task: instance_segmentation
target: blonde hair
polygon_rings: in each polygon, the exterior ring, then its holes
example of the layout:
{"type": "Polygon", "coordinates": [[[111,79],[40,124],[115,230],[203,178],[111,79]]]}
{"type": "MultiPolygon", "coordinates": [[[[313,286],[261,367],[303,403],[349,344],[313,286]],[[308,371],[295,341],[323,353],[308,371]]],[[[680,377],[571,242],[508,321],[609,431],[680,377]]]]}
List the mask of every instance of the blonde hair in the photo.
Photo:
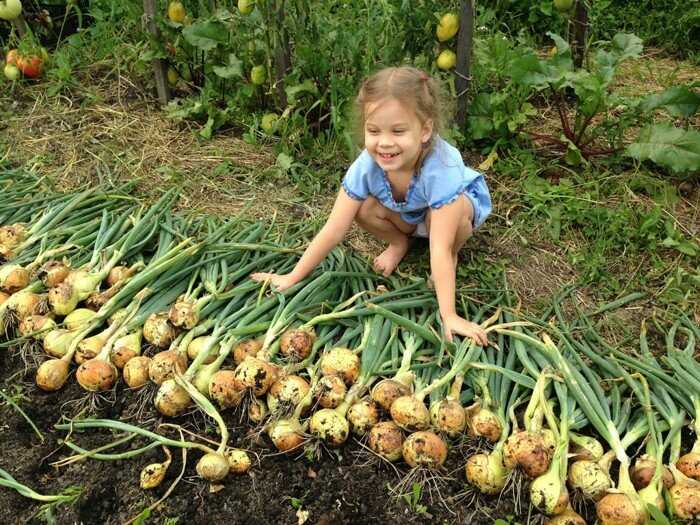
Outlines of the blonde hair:
{"type": "Polygon", "coordinates": [[[357,138],[360,145],[364,146],[364,129],[367,117],[366,109],[368,105],[387,98],[393,98],[414,111],[420,122],[424,124],[431,119],[433,123],[433,132],[419,160],[418,166],[432,147],[439,132],[445,124],[445,106],[444,97],[439,83],[422,70],[409,66],[383,68],[366,79],[361,86],[355,101],[355,117],[357,138]]]}

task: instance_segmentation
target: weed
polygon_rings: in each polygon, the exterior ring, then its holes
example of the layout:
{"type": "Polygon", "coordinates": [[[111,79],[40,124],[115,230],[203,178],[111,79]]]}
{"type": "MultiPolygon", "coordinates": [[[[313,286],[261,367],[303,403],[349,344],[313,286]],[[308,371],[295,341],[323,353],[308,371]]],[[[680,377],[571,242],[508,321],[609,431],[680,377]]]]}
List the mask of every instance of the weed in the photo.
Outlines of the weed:
{"type": "Polygon", "coordinates": [[[402,495],[402,497],[413,513],[417,514],[422,515],[427,513],[427,506],[421,503],[422,499],[423,488],[420,483],[413,483],[410,492],[402,495]]]}

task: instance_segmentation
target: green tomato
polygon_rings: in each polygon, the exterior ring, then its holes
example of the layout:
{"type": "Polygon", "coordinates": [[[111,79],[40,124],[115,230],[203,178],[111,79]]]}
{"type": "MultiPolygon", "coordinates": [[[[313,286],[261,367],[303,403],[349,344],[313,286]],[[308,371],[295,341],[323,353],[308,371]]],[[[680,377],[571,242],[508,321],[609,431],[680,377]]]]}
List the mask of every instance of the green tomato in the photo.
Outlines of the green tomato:
{"type": "Polygon", "coordinates": [[[266,113],[262,118],[261,123],[261,127],[263,131],[268,134],[272,134],[275,130],[277,122],[279,119],[279,115],[275,113],[266,113]]]}
{"type": "Polygon", "coordinates": [[[561,12],[568,12],[573,7],[575,0],[553,0],[554,5],[557,10],[561,12]]]}
{"type": "Polygon", "coordinates": [[[21,0],[0,0],[0,18],[10,21],[15,19],[21,14],[22,10],[22,5],[21,0]]]}
{"type": "Polygon", "coordinates": [[[255,0],[238,0],[238,8],[241,13],[241,14],[245,15],[249,14],[253,11],[255,3],[255,0]]]}
{"type": "Polygon", "coordinates": [[[16,66],[11,64],[7,64],[4,68],[3,72],[6,78],[11,81],[16,81],[20,76],[20,69],[16,66]]]}
{"type": "Polygon", "coordinates": [[[251,69],[250,76],[251,82],[255,85],[261,85],[265,83],[266,77],[266,71],[264,65],[256,65],[251,69]]]}
{"type": "Polygon", "coordinates": [[[457,60],[457,56],[453,51],[449,50],[445,50],[440,53],[437,59],[437,65],[439,69],[445,70],[449,70],[455,67],[457,60]]]}

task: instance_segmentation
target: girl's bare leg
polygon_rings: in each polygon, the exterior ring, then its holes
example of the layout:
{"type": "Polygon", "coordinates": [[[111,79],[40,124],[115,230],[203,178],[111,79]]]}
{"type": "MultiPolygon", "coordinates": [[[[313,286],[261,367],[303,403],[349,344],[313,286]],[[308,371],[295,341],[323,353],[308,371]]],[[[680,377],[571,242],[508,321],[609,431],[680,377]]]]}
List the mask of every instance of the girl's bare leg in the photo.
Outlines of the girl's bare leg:
{"type": "MultiPolygon", "coordinates": [[[[472,203],[466,196],[462,195],[457,199],[456,204],[462,207],[463,211],[462,216],[463,218],[459,224],[456,232],[454,241],[452,245],[452,250],[453,262],[456,270],[458,262],[458,254],[460,250],[473,233],[473,224],[474,211],[472,203]]],[[[430,231],[431,210],[428,210],[426,217],[426,227],[429,233],[430,231]]],[[[428,283],[429,287],[433,288],[432,278],[432,274],[428,283]]]]}
{"type": "Polygon", "coordinates": [[[385,276],[389,276],[394,271],[409,249],[411,240],[410,236],[416,227],[402,220],[399,214],[383,206],[379,201],[372,197],[368,197],[363,203],[356,217],[357,223],[368,232],[389,243],[386,249],[374,259],[374,266],[375,270],[385,276]]]}

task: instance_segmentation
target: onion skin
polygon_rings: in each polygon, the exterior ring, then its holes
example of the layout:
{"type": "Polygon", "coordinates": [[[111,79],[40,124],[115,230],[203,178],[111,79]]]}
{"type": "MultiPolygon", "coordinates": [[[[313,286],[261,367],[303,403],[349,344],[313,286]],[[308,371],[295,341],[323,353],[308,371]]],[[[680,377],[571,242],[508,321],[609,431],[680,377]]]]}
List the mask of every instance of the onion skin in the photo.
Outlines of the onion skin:
{"type": "Polygon", "coordinates": [[[443,465],[447,457],[447,447],[444,441],[437,435],[429,431],[420,431],[410,434],[403,444],[403,457],[405,462],[412,468],[418,467],[433,468],[438,468],[443,465]]]}
{"type": "Polygon", "coordinates": [[[234,376],[236,389],[240,391],[251,389],[255,396],[259,397],[265,394],[276,380],[277,376],[277,369],[269,362],[253,357],[247,357],[234,371],[234,376]]]}
{"type": "Polygon", "coordinates": [[[16,223],[14,224],[0,227],[0,244],[9,250],[13,249],[25,240],[26,236],[26,227],[20,223],[16,223]]]}
{"type": "Polygon", "coordinates": [[[209,397],[217,403],[222,409],[238,406],[243,398],[243,392],[236,389],[235,376],[234,372],[230,370],[220,370],[211,376],[209,384],[209,397]]]}
{"type": "Polygon", "coordinates": [[[290,452],[294,451],[303,445],[306,441],[303,435],[303,431],[301,425],[297,419],[286,419],[274,422],[268,428],[268,435],[275,446],[280,452],[290,452]]]}
{"type": "Polygon", "coordinates": [[[602,444],[597,439],[587,436],[578,436],[578,440],[582,443],[575,443],[571,441],[569,450],[571,461],[584,460],[597,461],[601,459],[605,452],[602,444]]]}
{"type": "Polygon", "coordinates": [[[641,506],[635,503],[631,497],[627,494],[619,492],[615,492],[606,494],[596,505],[596,513],[601,525],[646,525],[647,521],[646,513],[641,506]]]}
{"type": "Polygon", "coordinates": [[[176,337],[178,333],[178,329],[169,322],[167,313],[152,314],[145,322],[143,328],[143,335],[147,342],[156,347],[164,349],[169,348],[176,337]]]}
{"type": "Polygon", "coordinates": [[[190,360],[194,360],[197,356],[209,346],[213,344],[211,350],[207,356],[203,361],[202,364],[209,364],[216,360],[220,344],[214,341],[212,336],[203,336],[192,339],[187,348],[187,353],[190,360]]]}
{"type": "Polygon", "coordinates": [[[671,501],[674,515],[682,519],[687,520],[696,519],[700,518],[700,484],[696,484],[693,480],[688,479],[676,482],[670,489],[668,493],[671,501]]]}
{"type": "Polygon", "coordinates": [[[262,347],[262,342],[257,339],[250,339],[241,342],[237,344],[233,351],[234,364],[239,365],[247,356],[255,357],[262,347]]]}
{"type": "Polygon", "coordinates": [[[113,364],[119,369],[123,369],[127,362],[141,354],[141,330],[126,335],[116,340],[111,350],[110,356],[113,364]]]}
{"type": "Polygon", "coordinates": [[[451,438],[455,438],[464,433],[467,423],[467,419],[464,409],[460,403],[454,400],[444,399],[432,404],[429,411],[433,428],[438,430],[451,438]]]}
{"type": "Polygon", "coordinates": [[[288,375],[276,381],[270,388],[267,394],[267,405],[270,411],[274,413],[280,411],[282,412],[291,410],[301,402],[310,390],[310,384],[303,378],[296,375],[288,375]]]}
{"type": "Polygon", "coordinates": [[[501,453],[496,448],[493,452],[474,454],[468,458],[465,467],[465,473],[467,481],[477,488],[482,494],[491,495],[497,495],[501,493],[505,487],[507,482],[508,472],[503,465],[501,453]]]}
{"type": "Polygon", "coordinates": [[[62,329],[55,329],[45,333],[43,340],[43,347],[45,352],[50,356],[59,358],[64,356],[67,352],[71,343],[75,336],[75,333],[62,329]]]}
{"type": "Polygon", "coordinates": [[[609,475],[597,462],[588,460],[579,460],[569,465],[568,476],[568,482],[571,489],[580,492],[586,500],[597,501],[604,497],[612,486],[612,482],[609,475]]]}
{"type": "Polygon", "coordinates": [[[143,489],[152,489],[158,487],[164,479],[169,466],[169,462],[165,463],[156,463],[150,464],[143,468],[140,474],[140,487],[143,489]]]}
{"type": "Polygon", "coordinates": [[[253,398],[248,405],[248,409],[247,414],[250,421],[256,424],[262,423],[268,415],[268,410],[266,404],[257,398],[253,398]]]}
{"type": "Polygon", "coordinates": [[[31,335],[39,332],[46,333],[56,329],[56,324],[54,320],[47,316],[41,315],[31,315],[22,319],[19,324],[19,334],[24,337],[31,336],[36,340],[36,336],[31,335]]]}
{"type": "Polygon", "coordinates": [[[399,461],[403,456],[403,446],[404,438],[403,431],[392,421],[384,421],[376,424],[370,429],[369,433],[368,444],[372,451],[389,461],[394,462],[399,461]]]}
{"type": "Polygon", "coordinates": [[[545,520],[544,525],[587,525],[583,517],[581,516],[569,507],[563,512],[555,516],[549,518],[545,520]]]}
{"type": "Polygon", "coordinates": [[[696,481],[700,481],[700,453],[692,451],[684,455],[679,458],[676,463],[676,468],[687,477],[696,481]]]}
{"type": "Polygon", "coordinates": [[[334,375],[341,377],[347,386],[354,383],[359,375],[360,371],[360,359],[358,355],[346,348],[340,347],[336,347],[328,351],[321,359],[321,372],[323,376],[334,375]]]}
{"type": "Polygon", "coordinates": [[[195,302],[189,299],[185,296],[180,296],[177,300],[171,307],[168,313],[168,317],[171,323],[175,326],[187,329],[192,329],[199,321],[199,315],[196,309],[195,302]]]}
{"type": "Polygon", "coordinates": [[[321,409],[313,414],[310,419],[309,428],[311,434],[322,440],[328,445],[332,447],[340,446],[345,443],[350,433],[348,420],[340,412],[334,409],[321,409]]]}
{"type": "Polygon", "coordinates": [[[392,404],[390,411],[391,417],[395,423],[406,431],[411,432],[425,430],[430,427],[430,415],[428,409],[422,401],[417,399],[412,395],[408,395],[397,398],[392,404]]]}
{"type": "Polygon", "coordinates": [[[126,384],[131,388],[140,388],[149,382],[149,368],[151,360],[149,357],[143,356],[136,356],[128,361],[123,368],[123,377],[126,384]]]}
{"type": "Polygon", "coordinates": [[[154,403],[158,411],[163,415],[170,417],[176,417],[182,414],[191,404],[191,398],[187,390],[176,383],[174,379],[168,379],[161,384],[156,394],[154,403]]]}
{"type": "Polygon", "coordinates": [[[211,482],[217,482],[223,480],[228,475],[230,468],[227,458],[221,454],[215,453],[207,453],[198,461],[196,468],[197,473],[204,479],[211,482]]]}
{"type": "Polygon", "coordinates": [[[318,381],[315,392],[319,405],[323,408],[337,408],[343,401],[347,393],[347,388],[343,380],[337,376],[323,376],[318,381]]]}
{"type": "Polygon", "coordinates": [[[109,362],[98,358],[86,361],[78,367],[76,374],[77,382],[86,390],[96,392],[106,391],[112,388],[115,384],[118,378],[118,370],[109,362]]]}
{"type": "Polygon", "coordinates": [[[358,437],[362,437],[379,422],[379,413],[377,405],[372,400],[360,400],[352,405],[348,410],[347,417],[352,433],[358,437]]]}
{"type": "Polygon", "coordinates": [[[68,314],[63,321],[65,328],[71,331],[77,330],[88,324],[95,316],[97,312],[83,308],[77,308],[68,314]]]}
{"type": "Polygon", "coordinates": [[[0,306],[10,298],[10,295],[4,292],[0,291],[0,306]]]}
{"type": "Polygon", "coordinates": [[[78,343],[78,347],[74,355],[75,364],[81,365],[86,362],[95,358],[100,353],[107,341],[107,337],[99,333],[98,335],[86,338],[78,343]]]}
{"type": "Polygon", "coordinates": [[[71,284],[66,280],[57,286],[48,290],[48,300],[51,307],[52,311],[58,315],[65,316],[75,310],[79,301],[78,295],[71,284]]]}
{"type": "Polygon", "coordinates": [[[291,359],[302,360],[309,356],[316,338],[315,334],[311,331],[299,329],[292,329],[284,332],[280,339],[280,353],[286,357],[291,359]]]}
{"type": "Polygon", "coordinates": [[[38,278],[42,281],[46,288],[52,288],[57,286],[63,282],[67,277],[70,271],[69,267],[61,261],[54,260],[45,262],[38,271],[38,278]]]}
{"type": "Polygon", "coordinates": [[[109,272],[105,280],[108,287],[111,287],[123,280],[130,277],[133,273],[128,266],[114,266],[109,272]]]}
{"type": "Polygon", "coordinates": [[[68,377],[70,370],[70,366],[67,361],[60,359],[51,359],[41,364],[38,368],[36,374],[36,382],[38,387],[45,391],[51,392],[59,390],[65,383],[68,377]]]}
{"type": "Polygon", "coordinates": [[[11,303],[7,307],[13,310],[19,319],[22,319],[31,315],[42,315],[46,313],[45,302],[45,295],[43,295],[27,292],[20,291],[12,295],[10,299],[11,303]]]}
{"type": "Polygon", "coordinates": [[[249,471],[252,464],[250,457],[245,450],[234,448],[226,450],[225,456],[229,464],[230,472],[240,475],[249,471]]]}
{"type": "Polygon", "coordinates": [[[399,398],[411,394],[411,389],[405,385],[393,379],[384,379],[375,385],[371,392],[371,396],[374,401],[386,411],[389,412],[394,401],[399,398]]]}
{"type": "Polygon", "coordinates": [[[158,385],[162,384],[165,380],[170,379],[174,376],[175,371],[183,375],[187,367],[187,357],[175,350],[168,350],[156,354],[151,360],[149,368],[149,375],[151,380],[158,385]]]}
{"type": "Polygon", "coordinates": [[[536,478],[544,474],[549,467],[552,455],[541,435],[527,431],[520,431],[510,436],[506,442],[504,448],[504,464],[509,470],[519,466],[528,477],[532,479],[536,478]]]}
{"type": "Polygon", "coordinates": [[[549,472],[533,480],[530,486],[530,502],[539,510],[547,515],[556,515],[566,510],[569,505],[569,495],[566,486],[562,484],[558,476],[552,476],[549,472]]]}
{"type": "MultiPolygon", "coordinates": [[[[650,484],[655,473],[656,467],[656,460],[651,456],[644,454],[638,458],[630,469],[630,477],[633,484],[637,490],[643,489],[650,484]]],[[[662,478],[665,488],[669,488],[673,485],[674,481],[673,475],[669,469],[664,466],[663,469],[662,478]]]]}
{"type": "Polygon", "coordinates": [[[0,266],[0,290],[9,294],[12,294],[25,288],[29,284],[30,278],[30,272],[20,265],[10,264],[0,266]]]}

